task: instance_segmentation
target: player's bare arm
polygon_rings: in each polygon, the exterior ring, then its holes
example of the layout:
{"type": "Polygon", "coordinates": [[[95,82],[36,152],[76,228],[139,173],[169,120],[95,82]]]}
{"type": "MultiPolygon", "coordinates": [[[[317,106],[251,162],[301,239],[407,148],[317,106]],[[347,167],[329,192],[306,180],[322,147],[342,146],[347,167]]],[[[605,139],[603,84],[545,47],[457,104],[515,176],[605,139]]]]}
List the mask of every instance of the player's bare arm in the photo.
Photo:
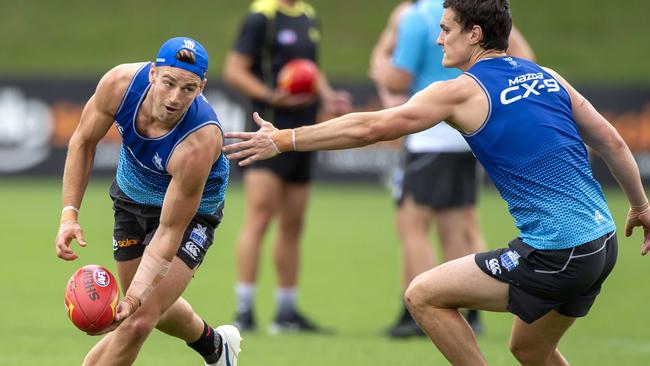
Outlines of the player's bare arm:
{"type": "Polygon", "coordinates": [[[245,132],[227,133],[225,137],[240,139],[244,141],[226,146],[224,150],[230,159],[243,159],[238,165],[247,165],[256,160],[267,159],[282,152],[294,150],[301,151],[331,150],[361,147],[380,141],[390,140],[429,128],[444,120],[457,124],[464,131],[471,131],[479,127],[487,114],[487,101],[483,110],[480,107],[481,99],[479,87],[466,75],[453,80],[435,83],[415,95],[406,103],[400,106],[374,112],[351,113],[316,125],[303,127],[296,129],[277,130],[273,125],[255,114],[254,119],[261,127],[257,132],[245,132]],[[460,107],[470,105],[478,111],[467,111],[460,107]]]}
{"type": "Polygon", "coordinates": [[[194,132],[175,149],[167,168],[172,177],[163,202],[159,226],[146,250],[136,273],[125,295],[124,302],[128,303],[130,307],[120,306],[115,322],[121,321],[135,311],[151,292],[157,283],[165,276],[171,262],[181,243],[182,236],[191,220],[197,212],[207,178],[213,164],[219,156],[222,146],[222,138],[221,131],[217,126],[209,125],[194,132]]]}
{"type": "Polygon", "coordinates": [[[638,167],[630,150],[620,135],[612,125],[593,107],[589,101],[553,70],[545,69],[563,84],[571,96],[573,114],[583,139],[587,145],[597,152],[606,163],[610,171],[624,192],[630,203],[630,207],[625,228],[625,236],[631,236],[634,227],[642,226],[644,230],[644,242],[641,249],[641,254],[646,255],[650,249],[650,207],[642,184],[638,167]]]}
{"type": "Polygon", "coordinates": [[[270,89],[250,71],[253,65],[253,59],[246,55],[234,51],[230,51],[226,58],[224,66],[224,80],[227,84],[243,93],[249,98],[264,101],[270,105],[276,107],[280,107],[293,108],[307,105],[313,101],[313,96],[309,95],[291,95],[281,90],[277,90],[270,89]]]}
{"type": "Polygon", "coordinates": [[[352,97],[347,91],[341,90],[336,90],[332,88],[325,74],[320,72],[317,85],[318,89],[318,94],[322,102],[322,107],[325,113],[336,116],[339,116],[348,113],[352,110],[352,97]]]}
{"type": "Polygon", "coordinates": [[[532,61],[536,61],[536,57],[530,45],[526,40],[521,32],[513,25],[509,38],[509,45],[507,50],[507,54],[511,56],[527,59],[532,61]]]}
{"type": "Polygon", "coordinates": [[[72,240],[76,239],[81,246],[86,245],[81,228],[77,219],[83,196],[90,176],[97,143],[105,136],[114,121],[113,116],[121,102],[122,96],[134,73],[141,64],[126,64],[115,67],[104,75],[98,84],[95,93],[87,102],[82,113],[79,124],[69,142],[63,178],[63,210],[61,214],[61,225],[56,240],[56,251],[59,258],[66,260],[73,260],[77,258],[76,253],[69,247],[72,240]]]}

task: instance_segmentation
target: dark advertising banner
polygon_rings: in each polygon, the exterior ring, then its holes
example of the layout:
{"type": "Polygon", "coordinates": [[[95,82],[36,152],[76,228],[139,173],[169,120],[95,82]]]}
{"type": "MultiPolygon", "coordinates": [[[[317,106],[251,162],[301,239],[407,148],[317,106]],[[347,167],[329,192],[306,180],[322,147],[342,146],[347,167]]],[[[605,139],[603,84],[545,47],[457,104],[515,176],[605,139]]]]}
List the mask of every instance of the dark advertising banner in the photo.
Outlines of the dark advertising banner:
{"type": "MultiPolygon", "coordinates": [[[[62,175],[67,143],[77,125],[85,102],[93,92],[97,80],[0,80],[0,175],[62,175]]],[[[616,127],[635,154],[643,176],[647,181],[650,177],[650,88],[589,87],[580,90],[616,127]]],[[[318,152],[315,174],[318,179],[329,180],[386,180],[399,162],[399,150],[395,144],[381,144],[365,148],[332,152],[318,152]]],[[[204,94],[215,109],[226,131],[241,131],[251,114],[242,98],[219,83],[210,83],[204,94]]],[[[98,146],[94,166],[94,174],[114,175],[118,155],[120,139],[119,133],[113,128],[98,146]]],[[[342,82],[335,85],[352,93],[357,111],[379,110],[379,103],[373,86],[367,82],[342,82]]],[[[613,182],[603,163],[594,159],[594,173],[605,183],[613,182]]],[[[234,178],[240,174],[237,167],[232,169],[234,178]]]]}

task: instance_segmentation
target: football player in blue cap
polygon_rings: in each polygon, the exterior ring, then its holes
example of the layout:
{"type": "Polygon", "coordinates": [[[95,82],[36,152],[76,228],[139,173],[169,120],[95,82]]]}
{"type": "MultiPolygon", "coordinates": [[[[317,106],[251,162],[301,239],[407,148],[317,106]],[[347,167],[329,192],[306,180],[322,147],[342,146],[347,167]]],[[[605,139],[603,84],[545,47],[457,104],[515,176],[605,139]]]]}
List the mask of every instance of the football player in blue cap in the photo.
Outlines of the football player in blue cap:
{"type": "Polygon", "coordinates": [[[130,365],[134,362],[142,345],[154,327],[183,340],[203,357],[206,365],[236,366],[241,340],[238,330],[229,324],[213,328],[203,321],[181,295],[212,244],[214,231],[221,221],[230,165],[221,152],[224,132],[215,112],[201,93],[205,86],[209,55],[200,43],[188,37],[176,37],[164,42],[154,62],[133,63],[118,65],[104,75],[84,109],[78,126],[69,143],[63,179],[63,204],[60,227],[56,240],[57,257],[66,260],[76,260],[78,255],[69,247],[73,238],[83,247],[87,246],[78,218],[82,200],[90,176],[97,143],[103,138],[114,123],[122,138],[116,177],[110,189],[115,217],[113,240],[114,259],[125,296],[117,306],[114,324],[107,330],[112,331],[94,346],[84,359],[84,365],[130,365]]]}

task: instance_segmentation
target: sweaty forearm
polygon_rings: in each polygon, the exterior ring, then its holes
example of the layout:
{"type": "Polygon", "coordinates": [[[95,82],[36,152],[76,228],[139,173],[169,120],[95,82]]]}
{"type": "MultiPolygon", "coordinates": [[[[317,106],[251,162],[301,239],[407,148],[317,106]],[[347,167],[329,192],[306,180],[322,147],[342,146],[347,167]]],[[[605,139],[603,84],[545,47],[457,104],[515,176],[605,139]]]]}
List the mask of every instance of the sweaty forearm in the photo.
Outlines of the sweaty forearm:
{"type": "Polygon", "coordinates": [[[281,130],[273,133],[272,139],[280,152],[290,151],[294,150],[299,151],[334,150],[353,148],[365,146],[380,141],[382,136],[379,120],[380,116],[378,112],[361,112],[359,113],[351,113],[319,124],[292,129],[281,130]]]}

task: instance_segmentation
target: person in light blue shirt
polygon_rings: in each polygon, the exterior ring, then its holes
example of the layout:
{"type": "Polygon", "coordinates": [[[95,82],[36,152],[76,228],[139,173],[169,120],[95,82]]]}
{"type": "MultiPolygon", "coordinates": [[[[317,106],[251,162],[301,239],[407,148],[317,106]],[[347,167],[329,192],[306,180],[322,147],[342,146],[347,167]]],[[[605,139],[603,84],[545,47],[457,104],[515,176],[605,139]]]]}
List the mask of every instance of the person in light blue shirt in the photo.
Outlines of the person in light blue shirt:
{"type": "Polygon", "coordinates": [[[224,147],[229,159],[240,159],[240,166],[292,150],[306,151],[354,148],[424,130],[446,120],[461,132],[507,204],[519,233],[506,247],[463,257],[443,264],[417,276],[405,292],[404,298],[410,312],[441,353],[454,365],[488,365],[471,329],[457,309],[464,308],[513,313],[514,317],[509,346],[515,358],[523,365],[569,365],[558,349],[559,341],[576,319],[587,315],[617,259],[616,228],[602,191],[591,170],[587,146],[602,157],[627,198],[630,206],[624,232],[629,237],[637,226],[644,231],[641,255],[650,252],[650,207],[634,157],[616,129],[575,89],[555,71],[506,53],[512,22],[508,0],[445,0],[438,44],[444,49],[442,64],[465,72],[453,80],[436,82],[419,92],[401,106],[374,112],[348,114],[314,126],[279,130],[258,115],[253,116],[261,128],[257,133],[227,133],[225,137],[243,140],[224,147]]]}

